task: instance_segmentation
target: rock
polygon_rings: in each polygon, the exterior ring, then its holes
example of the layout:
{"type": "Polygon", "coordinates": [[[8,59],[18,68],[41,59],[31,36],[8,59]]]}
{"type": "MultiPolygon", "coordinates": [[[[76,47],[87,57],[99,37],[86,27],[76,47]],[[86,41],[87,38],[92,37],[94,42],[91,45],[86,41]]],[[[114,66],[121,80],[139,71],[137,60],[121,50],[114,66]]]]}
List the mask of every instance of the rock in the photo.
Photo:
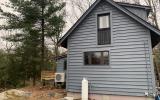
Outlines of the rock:
{"type": "Polygon", "coordinates": [[[0,100],[7,100],[7,96],[6,96],[5,92],[1,93],[0,94],[0,100]]]}
{"type": "Polygon", "coordinates": [[[11,90],[10,90],[0,93],[0,100],[28,100],[28,97],[24,91],[16,90],[17,89],[13,89],[11,90]]]}
{"type": "Polygon", "coordinates": [[[62,93],[55,93],[54,97],[56,98],[60,98],[64,97],[64,94],[62,93]]]}
{"type": "Polygon", "coordinates": [[[65,100],[74,100],[74,98],[72,97],[65,97],[65,100]]]}

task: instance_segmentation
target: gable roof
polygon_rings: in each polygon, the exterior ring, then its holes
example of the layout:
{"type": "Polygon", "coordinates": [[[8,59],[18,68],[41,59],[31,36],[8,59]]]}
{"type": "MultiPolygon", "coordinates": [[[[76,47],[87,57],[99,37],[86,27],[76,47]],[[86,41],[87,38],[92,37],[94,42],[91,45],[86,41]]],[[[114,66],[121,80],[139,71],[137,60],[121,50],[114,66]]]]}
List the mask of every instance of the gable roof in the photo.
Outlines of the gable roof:
{"type": "MultiPolygon", "coordinates": [[[[148,22],[141,18],[136,15],[120,5],[112,0],[103,0],[107,2],[121,11],[132,18],[133,19],[138,22],[142,25],[151,30],[151,31],[159,36],[160,36],[160,30],[155,27],[152,25],[148,23],[148,22]]],[[[78,20],[68,31],[63,37],[59,40],[58,45],[60,45],[64,47],[65,47],[66,44],[67,46],[66,42],[67,44],[67,39],[68,37],[75,29],[85,18],[93,9],[101,0],[96,0],[91,6],[78,20]]]]}

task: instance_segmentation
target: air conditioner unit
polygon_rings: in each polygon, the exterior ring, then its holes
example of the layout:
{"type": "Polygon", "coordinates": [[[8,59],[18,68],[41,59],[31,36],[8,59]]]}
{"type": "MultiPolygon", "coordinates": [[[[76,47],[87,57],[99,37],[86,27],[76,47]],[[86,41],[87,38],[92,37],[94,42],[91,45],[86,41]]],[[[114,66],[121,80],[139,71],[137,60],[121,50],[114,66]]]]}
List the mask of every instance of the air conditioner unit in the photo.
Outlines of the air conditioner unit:
{"type": "Polygon", "coordinates": [[[65,73],[55,73],[55,82],[65,82],[65,73]]]}

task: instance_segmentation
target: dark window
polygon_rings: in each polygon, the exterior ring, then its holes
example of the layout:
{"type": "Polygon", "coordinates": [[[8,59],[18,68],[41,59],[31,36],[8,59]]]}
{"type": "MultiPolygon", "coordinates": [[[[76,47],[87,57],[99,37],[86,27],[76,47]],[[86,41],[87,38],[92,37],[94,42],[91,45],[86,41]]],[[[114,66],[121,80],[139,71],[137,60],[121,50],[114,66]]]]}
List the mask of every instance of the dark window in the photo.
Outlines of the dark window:
{"type": "Polygon", "coordinates": [[[110,21],[110,14],[100,14],[102,15],[98,15],[98,45],[103,45],[112,43],[111,42],[111,36],[110,21]]]}
{"type": "Polygon", "coordinates": [[[85,65],[109,65],[109,52],[107,51],[97,51],[95,52],[85,52],[84,55],[85,56],[84,61],[85,65]]]}
{"type": "Polygon", "coordinates": [[[64,60],[64,69],[66,72],[67,68],[67,60],[64,60]]]}

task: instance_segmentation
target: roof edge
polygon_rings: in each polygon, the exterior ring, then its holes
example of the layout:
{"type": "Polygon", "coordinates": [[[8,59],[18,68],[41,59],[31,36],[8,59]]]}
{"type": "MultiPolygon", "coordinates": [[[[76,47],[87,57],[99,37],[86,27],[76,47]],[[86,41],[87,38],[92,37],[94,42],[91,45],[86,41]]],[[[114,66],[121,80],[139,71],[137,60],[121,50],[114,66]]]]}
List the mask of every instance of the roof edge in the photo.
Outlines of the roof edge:
{"type": "Polygon", "coordinates": [[[142,25],[151,30],[159,35],[160,35],[160,30],[149,23],[143,19],[133,13],[127,9],[119,5],[115,2],[114,2],[111,0],[104,0],[108,2],[115,7],[120,10],[124,13],[126,14],[133,19],[138,22],[142,25]]]}
{"type": "Polygon", "coordinates": [[[62,45],[61,44],[65,39],[66,38],[67,38],[70,33],[78,26],[81,21],[82,20],[87,16],[90,11],[92,11],[92,9],[102,0],[97,0],[91,5],[92,6],[88,8],[85,12],[75,23],[66,33],[58,42],[58,45],[62,45]]]}
{"type": "Polygon", "coordinates": [[[120,2],[115,2],[122,6],[133,7],[144,9],[149,10],[151,10],[151,7],[149,6],[137,4],[126,3],[120,2]]]}

